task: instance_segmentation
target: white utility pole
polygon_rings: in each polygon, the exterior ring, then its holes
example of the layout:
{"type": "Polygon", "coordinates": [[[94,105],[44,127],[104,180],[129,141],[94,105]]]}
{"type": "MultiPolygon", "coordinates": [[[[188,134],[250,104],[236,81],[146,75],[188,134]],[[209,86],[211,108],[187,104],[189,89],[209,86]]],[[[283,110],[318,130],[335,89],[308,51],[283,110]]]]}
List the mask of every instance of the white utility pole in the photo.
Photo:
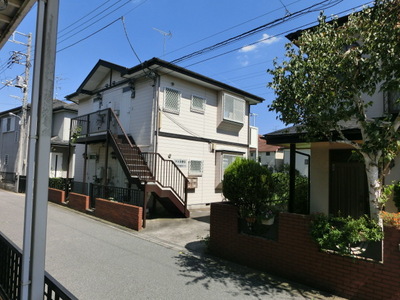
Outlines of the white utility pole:
{"type": "Polygon", "coordinates": [[[25,66],[24,77],[17,76],[16,83],[12,85],[21,89],[23,93],[22,102],[22,115],[20,121],[20,129],[19,144],[17,156],[17,163],[15,171],[17,177],[16,186],[16,193],[19,189],[20,176],[26,175],[27,144],[28,131],[27,122],[28,97],[29,93],[28,89],[29,85],[29,79],[31,63],[32,33],[26,34],[15,31],[9,41],[17,44],[22,45],[27,47],[26,53],[18,51],[14,51],[12,55],[12,63],[20,64],[25,66]],[[27,43],[16,40],[16,35],[22,36],[27,39],[27,43]],[[21,59],[22,56],[24,56],[25,60],[21,59]]]}
{"type": "Polygon", "coordinates": [[[52,105],[54,86],[54,78],[56,55],[56,47],[58,20],[59,0],[37,0],[37,11],[34,65],[32,85],[32,94],[27,174],[27,181],[25,201],[24,233],[21,282],[21,300],[31,300],[44,299],[44,274],[46,246],[48,187],[49,163],[52,116],[52,105]]]}

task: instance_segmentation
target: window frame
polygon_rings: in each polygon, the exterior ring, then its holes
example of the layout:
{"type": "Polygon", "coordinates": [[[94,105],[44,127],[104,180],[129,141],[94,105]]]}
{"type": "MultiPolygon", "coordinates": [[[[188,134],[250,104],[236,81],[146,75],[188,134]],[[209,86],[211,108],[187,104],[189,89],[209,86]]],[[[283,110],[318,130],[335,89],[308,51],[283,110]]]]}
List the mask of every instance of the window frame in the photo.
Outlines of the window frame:
{"type": "Polygon", "coordinates": [[[223,120],[224,120],[241,124],[244,124],[245,120],[246,110],[246,102],[245,100],[227,93],[223,93],[222,102],[222,114],[223,120]],[[232,111],[226,111],[226,110],[228,106],[226,102],[228,101],[228,100],[227,96],[228,97],[233,100],[232,107],[232,111]],[[240,121],[237,117],[236,119],[236,114],[240,111],[241,111],[241,116],[240,121]],[[232,117],[229,116],[231,113],[232,117]]]}
{"type": "Polygon", "coordinates": [[[204,160],[196,159],[192,159],[188,160],[188,175],[191,176],[195,176],[199,177],[203,175],[204,165],[204,160]],[[199,162],[200,164],[200,169],[202,170],[193,170],[192,167],[192,162],[199,162]]]}
{"type": "Polygon", "coordinates": [[[166,87],[164,89],[164,96],[163,111],[171,113],[178,114],[179,116],[180,111],[180,107],[182,95],[182,93],[178,90],[172,88],[166,87]],[[178,94],[177,104],[177,108],[175,108],[167,107],[167,90],[175,92],[178,94]]]}
{"type": "Polygon", "coordinates": [[[192,112],[200,113],[204,114],[205,113],[206,105],[206,98],[193,94],[192,94],[191,98],[191,102],[190,109],[192,112]],[[194,98],[198,98],[198,100],[202,100],[203,108],[199,108],[194,106],[193,104],[194,102],[194,98]]]}

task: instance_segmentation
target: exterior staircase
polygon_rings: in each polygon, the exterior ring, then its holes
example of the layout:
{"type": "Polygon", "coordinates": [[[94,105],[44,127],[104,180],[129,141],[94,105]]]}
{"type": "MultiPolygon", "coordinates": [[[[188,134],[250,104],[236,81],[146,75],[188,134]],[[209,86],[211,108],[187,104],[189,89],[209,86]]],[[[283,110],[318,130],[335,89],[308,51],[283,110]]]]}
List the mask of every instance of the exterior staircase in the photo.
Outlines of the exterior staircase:
{"type": "Polygon", "coordinates": [[[132,137],[128,136],[124,131],[117,117],[111,109],[108,109],[110,118],[107,135],[108,134],[111,145],[125,173],[131,182],[136,184],[139,187],[144,186],[145,194],[149,192],[157,196],[161,204],[167,209],[173,212],[181,214],[186,217],[190,217],[190,213],[187,207],[187,190],[188,180],[173,161],[164,159],[159,153],[149,152],[141,152],[140,148],[136,145],[132,137]]]}

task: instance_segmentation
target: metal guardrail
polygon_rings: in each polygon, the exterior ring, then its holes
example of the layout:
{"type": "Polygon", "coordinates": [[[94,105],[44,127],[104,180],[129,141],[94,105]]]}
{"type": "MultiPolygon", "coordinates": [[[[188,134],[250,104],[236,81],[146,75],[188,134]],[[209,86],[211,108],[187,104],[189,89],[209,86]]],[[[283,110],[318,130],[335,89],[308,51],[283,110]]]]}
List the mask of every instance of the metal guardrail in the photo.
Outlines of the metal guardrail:
{"type": "MultiPolygon", "coordinates": [[[[0,298],[16,300],[20,299],[21,287],[22,265],[22,252],[16,245],[0,232],[0,298]]],[[[56,300],[79,300],[71,293],[55,279],[45,271],[43,299],[56,300]]]]}
{"type": "MultiPolygon", "coordinates": [[[[187,205],[187,190],[188,180],[185,176],[172,160],[165,160],[159,153],[141,152],[139,148],[133,144],[124,130],[113,110],[108,108],[72,119],[71,136],[72,140],[82,138],[86,138],[100,134],[110,132],[112,136],[120,138],[122,143],[130,146],[133,153],[142,157],[147,164],[149,170],[152,175],[152,180],[154,180],[163,187],[173,190],[186,209],[187,205]]],[[[134,170],[135,174],[142,180],[147,181],[148,171],[146,170],[134,170]]]]}
{"type": "Polygon", "coordinates": [[[92,184],[92,198],[100,198],[110,200],[142,207],[144,206],[144,192],[140,190],[137,190],[125,188],[110,186],[105,186],[96,184],[92,184]]]}

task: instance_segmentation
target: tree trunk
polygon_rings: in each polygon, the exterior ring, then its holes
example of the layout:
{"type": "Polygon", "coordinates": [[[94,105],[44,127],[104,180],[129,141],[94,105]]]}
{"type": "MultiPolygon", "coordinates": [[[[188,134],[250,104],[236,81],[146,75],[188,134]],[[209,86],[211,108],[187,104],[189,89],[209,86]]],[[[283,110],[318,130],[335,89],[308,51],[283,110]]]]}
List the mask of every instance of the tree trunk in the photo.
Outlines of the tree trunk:
{"type": "Polygon", "coordinates": [[[379,178],[379,170],[378,163],[380,155],[376,155],[372,158],[368,155],[363,153],[365,161],[365,166],[368,183],[369,197],[370,217],[375,221],[379,222],[379,216],[380,208],[379,200],[381,196],[382,190],[382,184],[379,178]]]}

